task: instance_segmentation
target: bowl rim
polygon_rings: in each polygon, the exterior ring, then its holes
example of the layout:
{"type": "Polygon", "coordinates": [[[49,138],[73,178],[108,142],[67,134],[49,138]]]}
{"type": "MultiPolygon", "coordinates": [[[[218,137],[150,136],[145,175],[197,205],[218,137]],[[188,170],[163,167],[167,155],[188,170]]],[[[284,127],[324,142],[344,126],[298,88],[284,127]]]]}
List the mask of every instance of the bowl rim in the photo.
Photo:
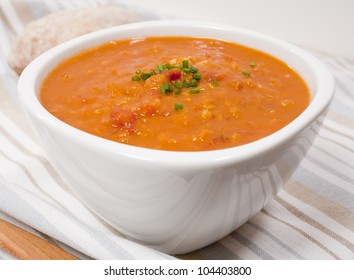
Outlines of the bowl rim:
{"type": "MultiPolygon", "coordinates": [[[[236,163],[263,154],[267,151],[274,149],[299,133],[319,117],[328,107],[334,95],[335,84],[333,76],[326,66],[310,53],[288,42],[257,32],[234,26],[211,22],[190,20],[152,20],[121,25],[97,31],[72,39],[49,50],[32,61],[21,74],[18,84],[18,95],[20,102],[29,116],[35,117],[50,126],[58,132],[66,135],[82,145],[90,148],[94,147],[107,154],[120,155],[133,159],[139,159],[150,164],[157,164],[163,166],[171,166],[187,168],[206,168],[217,165],[219,166],[236,163]],[[87,49],[95,45],[99,45],[110,40],[115,36],[120,39],[119,34],[142,34],[147,30],[161,30],[179,30],[188,29],[187,34],[203,30],[208,30],[216,34],[225,33],[236,34],[261,42],[276,46],[295,58],[300,59],[312,70],[316,81],[315,95],[309,105],[299,116],[286,126],[270,135],[250,143],[239,146],[216,150],[204,151],[170,151],[145,148],[124,144],[89,134],[61,121],[51,114],[41,105],[36,92],[43,79],[43,74],[49,72],[42,70],[55,62],[49,70],[53,69],[58,62],[71,56],[81,50],[87,49]],[[93,45],[97,40],[101,41],[93,45]]],[[[217,35],[211,35],[208,37],[220,39],[217,35]]],[[[261,47],[257,49],[264,51],[261,47]]],[[[171,36],[164,33],[164,36],[171,36]]],[[[238,43],[242,45],[248,44],[238,43]]]]}

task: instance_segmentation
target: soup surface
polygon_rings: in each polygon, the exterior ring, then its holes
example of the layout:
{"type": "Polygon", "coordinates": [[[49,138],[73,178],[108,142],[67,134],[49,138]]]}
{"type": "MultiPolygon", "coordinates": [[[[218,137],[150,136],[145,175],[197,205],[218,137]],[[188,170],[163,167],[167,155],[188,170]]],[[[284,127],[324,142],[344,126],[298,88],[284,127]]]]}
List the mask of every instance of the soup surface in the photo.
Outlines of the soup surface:
{"type": "Polygon", "coordinates": [[[262,52],[232,43],[204,38],[174,37],[150,37],[110,42],[82,52],[61,63],[46,78],[41,86],[40,101],[48,111],[61,120],[79,129],[101,137],[127,144],[156,149],[180,151],[197,151],[221,149],[240,145],[254,141],[275,132],[292,121],[308,106],[310,99],[309,89],[299,75],[283,62],[262,52]]]}

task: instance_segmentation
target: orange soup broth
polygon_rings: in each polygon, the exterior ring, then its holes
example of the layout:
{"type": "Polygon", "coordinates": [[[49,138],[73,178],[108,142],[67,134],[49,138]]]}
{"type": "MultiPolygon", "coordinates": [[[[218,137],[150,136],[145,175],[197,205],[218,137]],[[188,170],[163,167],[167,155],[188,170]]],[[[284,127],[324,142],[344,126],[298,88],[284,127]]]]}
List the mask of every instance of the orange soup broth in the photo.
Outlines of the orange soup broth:
{"type": "Polygon", "coordinates": [[[79,129],[95,135],[115,141],[136,146],[158,149],[180,151],[197,151],[221,149],[246,144],[271,134],[288,124],[298,116],[309,104],[310,96],[308,87],[298,74],[283,62],[262,52],[232,43],[205,38],[169,37],[153,37],[109,42],[103,45],[82,52],[63,62],[54,69],[43,82],[40,94],[40,101],[48,111],[61,120],[79,129]],[[165,69],[170,65],[181,68],[186,61],[200,77],[193,86],[180,88],[185,78],[188,84],[193,82],[193,73],[185,72],[179,68],[165,69]],[[152,76],[143,81],[141,73],[151,73],[151,69],[155,69],[152,76]],[[171,84],[171,89],[163,90],[166,83],[171,84]]]}

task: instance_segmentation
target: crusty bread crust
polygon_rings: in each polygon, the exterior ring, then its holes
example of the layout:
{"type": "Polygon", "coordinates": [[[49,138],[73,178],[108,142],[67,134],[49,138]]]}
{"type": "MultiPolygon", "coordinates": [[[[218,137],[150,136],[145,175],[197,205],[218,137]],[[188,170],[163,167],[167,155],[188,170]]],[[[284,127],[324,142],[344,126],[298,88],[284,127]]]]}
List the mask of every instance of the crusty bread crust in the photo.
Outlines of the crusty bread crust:
{"type": "Polygon", "coordinates": [[[106,6],[102,7],[96,7],[62,11],[50,14],[28,24],[20,35],[16,38],[8,58],[9,66],[16,72],[20,74],[27,65],[35,58],[44,52],[57,45],[78,36],[101,29],[132,22],[140,21],[141,19],[139,15],[117,6],[106,6]]]}

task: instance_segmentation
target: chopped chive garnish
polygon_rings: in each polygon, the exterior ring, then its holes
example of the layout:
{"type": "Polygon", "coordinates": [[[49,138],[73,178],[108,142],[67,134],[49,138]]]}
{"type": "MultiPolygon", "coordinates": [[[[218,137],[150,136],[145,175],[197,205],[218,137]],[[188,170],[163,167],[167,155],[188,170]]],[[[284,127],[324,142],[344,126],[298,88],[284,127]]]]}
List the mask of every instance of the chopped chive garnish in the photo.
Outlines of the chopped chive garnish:
{"type": "Polygon", "coordinates": [[[161,72],[164,70],[164,65],[160,64],[158,64],[157,67],[158,71],[161,72]]]}
{"type": "Polygon", "coordinates": [[[256,65],[256,63],[255,62],[251,62],[250,65],[251,67],[255,67],[256,65]]]}
{"type": "Polygon", "coordinates": [[[142,74],[141,72],[141,79],[145,80],[144,81],[151,77],[151,73],[147,73],[143,72],[142,74]]]}
{"type": "Polygon", "coordinates": [[[190,87],[190,83],[186,80],[183,81],[183,85],[185,88],[189,88],[190,87]]]}
{"type": "Polygon", "coordinates": [[[213,79],[213,82],[214,86],[218,86],[219,84],[217,80],[218,79],[213,79]]]}
{"type": "Polygon", "coordinates": [[[196,87],[198,84],[197,80],[195,79],[194,79],[190,82],[190,86],[192,87],[196,87]]]}
{"type": "Polygon", "coordinates": [[[194,66],[190,66],[189,68],[192,73],[194,73],[198,72],[199,69],[194,66]]]}
{"type": "Polygon", "coordinates": [[[189,61],[187,60],[183,60],[182,63],[182,67],[184,68],[188,68],[189,66],[189,61]]]}
{"type": "Polygon", "coordinates": [[[174,85],[177,89],[181,89],[183,86],[180,81],[176,81],[174,84],[174,85]]]}
{"type": "Polygon", "coordinates": [[[175,103],[175,110],[177,110],[178,111],[183,109],[183,103],[175,103]]]}
{"type": "Polygon", "coordinates": [[[139,76],[135,75],[132,77],[132,81],[140,81],[141,80],[139,76]]]}
{"type": "Polygon", "coordinates": [[[251,73],[250,72],[242,71],[242,74],[246,76],[246,77],[250,77],[251,75],[251,73]]]}
{"type": "Polygon", "coordinates": [[[193,87],[190,91],[191,94],[196,94],[200,92],[200,89],[196,87],[194,89],[193,87]]]}
{"type": "Polygon", "coordinates": [[[194,73],[192,76],[192,78],[196,80],[200,80],[202,76],[199,74],[194,73]]]}
{"type": "Polygon", "coordinates": [[[170,63],[166,63],[165,66],[166,69],[172,69],[173,67],[170,63]]]}
{"type": "MultiPolygon", "coordinates": [[[[157,64],[156,67],[147,72],[143,72],[142,70],[138,69],[135,71],[135,75],[132,76],[132,81],[139,81],[141,80],[145,81],[151,77],[155,75],[160,74],[165,75],[169,82],[163,83],[160,88],[162,94],[173,93],[177,94],[177,95],[182,93],[183,88],[190,88],[190,93],[195,94],[200,92],[200,88],[198,86],[199,82],[202,78],[202,75],[198,74],[199,69],[194,66],[190,65],[188,60],[182,60],[182,62],[174,65],[170,63],[162,64],[157,64]],[[178,71],[163,71],[165,70],[169,70],[171,69],[181,69],[178,71]],[[181,73],[182,71],[186,74],[181,73]]],[[[250,76],[250,73],[246,72],[242,72],[245,76],[250,76]]],[[[218,82],[214,78],[213,84],[217,86],[218,82]]]]}
{"type": "Polygon", "coordinates": [[[167,82],[165,83],[161,86],[161,91],[164,95],[165,94],[168,92],[172,92],[172,87],[170,83],[167,82]]]}

